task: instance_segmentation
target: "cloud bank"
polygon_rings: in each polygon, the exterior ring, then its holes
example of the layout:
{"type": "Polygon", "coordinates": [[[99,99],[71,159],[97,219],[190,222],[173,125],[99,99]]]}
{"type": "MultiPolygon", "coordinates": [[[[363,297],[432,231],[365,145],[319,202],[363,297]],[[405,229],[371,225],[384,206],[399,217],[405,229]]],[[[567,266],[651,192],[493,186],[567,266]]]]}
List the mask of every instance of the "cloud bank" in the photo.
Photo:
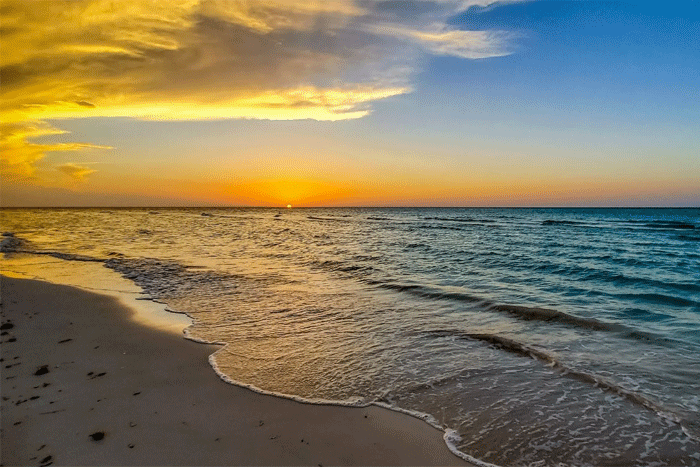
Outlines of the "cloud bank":
{"type": "Polygon", "coordinates": [[[391,2],[382,0],[131,0],[53,0],[49,1],[5,0],[0,5],[3,51],[0,57],[0,112],[3,124],[0,165],[4,176],[34,176],[36,163],[50,152],[102,147],[85,143],[37,144],[32,139],[64,133],[45,121],[94,117],[128,117],[153,120],[194,120],[239,118],[340,120],[366,117],[375,102],[412,91],[411,80],[423,54],[451,55],[471,60],[508,55],[514,36],[506,31],[463,31],[446,25],[450,17],[474,6],[485,7],[498,2],[487,0],[453,0],[391,2]]]}

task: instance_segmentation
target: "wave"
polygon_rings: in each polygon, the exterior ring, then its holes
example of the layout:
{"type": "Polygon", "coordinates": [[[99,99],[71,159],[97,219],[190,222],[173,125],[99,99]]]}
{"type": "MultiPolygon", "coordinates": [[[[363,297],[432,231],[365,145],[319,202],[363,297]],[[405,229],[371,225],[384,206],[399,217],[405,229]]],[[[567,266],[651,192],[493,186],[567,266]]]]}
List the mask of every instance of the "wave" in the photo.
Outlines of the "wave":
{"type": "Polygon", "coordinates": [[[622,310],[622,313],[627,316],[634,320],[641,321],[661,321],[665,320],[672,319],[672,315],[665,313],[661,312],[661,310],[654,308],[654,311],[638,308],[627,308],[622,310]]]}
{"type": "Polygon", "coordinates": [[[673,339],[651,332],[642,331],[635,328],[616,323],[605,322],[591,318],[585,318],[569,314],[556,310],[547,308],[508,304],[498,304],[484,298],[460,292],[442,291],[415,284],[387,283],[367,280],[366,283],[374,285],[380,288],[413,295],[424,298],[440,300],[448,300],[472,304],[476,307],[484,310],[505,313],[522,320],[569,325],[588,330],[619,333],[623,337],[635,340],[649,342],[665,346],[675,346],[684,341],[673,339]]]}
{"type": "Polygon", "coordinates": [[[447,225],[423,224],[417,224],[416,227],[420,229],[430,229],[445,230],[462,231],[466,230],[465,228],[451,225],[447,225]]]}
{"type": "Polygon", "coordinates": [[[378,281],[366,281],[369,285],[374,285],[380,288],[400,292],[409,293],[416,296],[433,299],[443,299],[461,302],[473,303],[486,305],[491,303],[487,300],[476,296],[461,292],[453,292],[434,289],[421,285],[413,284],[403,284],[378,281]]]}
{"type": "Polygon", "coordinates": [[[482,219],[463,217],[458,218],[440,217],[425,217],[421,219],[428,220],[435,220],[442,221],[463,223],[478,224],[492,224],[497,222],[490,219],[482,219]]]}
{"type": "Polygon", "coordinates": [[[531,307],[519,305],[497,304],[487,299],[461,292],[443,291],[416,284],[407,284],[373,281],[366,281],[381,288],[406,293],[425,298],[450,300],[460,302],[464,302],[479,305],[488,311],[504,312],[521,319],[569,324],[588,329],[610,331],[618,331],[624,329],[621,325],[607,323],[590,318],[582,318],[552,309],[537,307],[531,307]]]}
{"type": "Polygon", "coordinates": [[[628,220],[610,221],[614,224],[629,225],[628,229],[633,230],[648,230],[671,231],[675,231],[679,230],[683,231],[694,230],[700,230],[700,226],[697,225],[691,222],[684,221],[662,220],[636,220],[630,219],[628,220]]]}
{"type": "Polygon", "coordinates": [[[622,329],[622,326],[596,320],[592,318],[582,318],[559,311],[551,309],[538,307],[530,307],[518,305],[502,304],[493,304],[486,309],[508,313],[522,319],[546,322],[554,322],[574,325],[578,327],[595,330],[606,331],[618,331],[622,329]]]}
{"type": "Polygon", "coordinates": [[[422,331],[421,334],[432,337],[453,337],[462,339],[477,340],[485,342],[496,348],[540,360],[555,366],[561,364],[554,356],[546,352],[508,338],[492,334],[480,333],[472,333],[465,331],[450,329],[432,330],[422,331]]]}
{"type": "Polygon", "coordinates": [[[662,305],[668,305],[682,307],[695,307],[700,306],[700,302],[695,301],[679,297],[655,293],[641,293],[637,294],[618,294],[615,296],[626,299],[641,300],[662,305]]]}
{"type": "Polygon", "coordinates": [[[235,288],[241,277],[233,274],[186,265],[173,261],[150,258],[134,258],[114,257],[103,261],[104,266],[119,273],[125,278],[130,280],[142,288],[153,297],[165,300],[172,296],[188,296],[190,291],[205,288],[220,290],[235,288]]]}
{"type": "Polygon", "coordinates": [[[187,291],[201,287],[235,288],[237,282],[243,276],[207,269],[201,266],[189,266],[178,262],[153,258],[127,258],[122,253],[112,252],[107,254],[108,258],[101,258],[57,251],[29,249],[29,242],[13,235],[5,235],[6,239],[11,237],[14,241],[3,243],[1,252],[51,256],[62,260],[103,263],[104,266],[117,272],[145,290],[151,297],[158,299],[166,299],[175,291],[181,295],[186,295],[187,291]]]}
{"type": "Polygon", "coordinates": [[[0,252],[7,253],[19,253],[49,256],[70,261],[93,262],[103,262],[104,260],[90,256],[47,250],[35,250],[25,248],[30,245],[26,240],[10,235],[3,234],[4,238],[0,243],[0,252]]]}
{"type": "Polygon", "coordinates": [[[552,225],[589,225],[587,224],[579,221],[557,220],[544,220],[541,224],[545,226],[552,225]]]}
{"type": "Polygon", "coordinates": [[[484,342],[494,348],[537,360],[542,361],[552,368],[557,369],[564,376],[590,384],[623,397],[636,404],[651,410],[665,418],[666,418],[682,425],[683,419],[677,414],[665,407],[660,403],[642,394],[619,385],[606,378],[590,373],[574,369],[565,364],[554,355],[547,352],[506,337],[491,334],[475,333],[450,329],[424,331],[419,333],[431,337],[453,337],[458,339],[475,340],[484,342]]]}
{"type": "Polygon", "coordinates": [[[406,249],[423,249],[427,250],[430,249],[430,245],[429,245],[425,243],[406,243],[401,245],[406,249]]]}
{"type": "Polygon", "coordinates": [[[349,220],[348,219],[333,217],[327,217],[311,216],[307,216],[307,219],[314,220],[328,221],[345,222],[349,222],[349,220]]]}
{"type": "Polygon", "coordinates": [[[666,282],[655,279],[626,275],[622,273],[597,269],[588,268],[575,265],[566,270],[566,275],[576,276],[579,280],[589,280],[593,281],[598,280],[613,283],[619,285],[630,285],[635,286],[639,285],[647,287],[650,286],[666,289],[673,289],[696,292],[700,290],[700,284],[676,282],[666,282]]]}
{"type": "Polygon", "coordinates": [[[700,230],[700,227],[690,222],[662,220],[627,220],[617,221],[611,220],[609,225],[601,224],[592,224],[584,221],[564,220],[547,219],[542,221],[541,225],[546,226],[569,226],[606,227],[621,228],[638,232],[640,228],[644,229],[665,231],[664,230],[672,231],[681,230],[687,231],[690,230],[700,230]],[[630,227],[621,227],[627,225],[630,227]]]}
{"type": "Polygon", "coordinates": [[[693,224],[677,221],[653,221],[644,224],[645,227],[656,229],[674,229],[693,230],[697,227],[693,224]]]}
{"type": "Polygon", "coordinates": [[[0,240],[0,252],[7,253],[12,252],[16,252],[23,247],[26,243],[26,241],[18,237],[16,237],[14,233],[10,232],[3,232],[2,235],[2,240],[0,240]]]}
{"type": "MultiPolygon", "coordinates": [[[[206,211],[199,212],[199,217],[204,217],[219,218],[239,220],[249,220],[258,219],[258,217],[251,216],[235,215],[230,215],[222,214],[218,212],[215,213],[206,211]]],[[[276,217],[280,216],[281,212],[275,216],[276,217]]],[[[193,212],[192,215],[198,215],[193,212]]]]}
{"type": "Polygon", "coordinates": [[[335,272],[354,273],[353,276],[358,277],[366,276],[375,271],[375,267],[364,264],[355,264],[342,261],[328,260],[322,261],[313,261],[306,264],[310,267],[335,272]]]}

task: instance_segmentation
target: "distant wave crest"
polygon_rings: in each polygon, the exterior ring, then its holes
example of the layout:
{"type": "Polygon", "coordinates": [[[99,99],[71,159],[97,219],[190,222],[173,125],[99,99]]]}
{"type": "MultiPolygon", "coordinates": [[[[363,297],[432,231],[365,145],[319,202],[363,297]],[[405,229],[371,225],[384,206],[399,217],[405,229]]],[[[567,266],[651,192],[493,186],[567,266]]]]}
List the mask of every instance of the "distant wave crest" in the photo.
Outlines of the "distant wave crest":
{"type": "MultiPolygon", "coordinates": [[[[421,334],[431,337],[442,338],[446,337],[482,341],[497,349],[542,361],[551,367],[558,370],[565,376],[596,386],[625,398],[634,403],[647,408],[672,421],[682,424],[683,420],[680,415],[673,412],[658,402],[637,392],[623,387],[601,376],[577,370],[565,365],[552,354],[509,338],[492,334],[474,333],[451,329],[425,330],[421,334]]],[[[444,377],[438,383],[443,382],[444,377]]]]}

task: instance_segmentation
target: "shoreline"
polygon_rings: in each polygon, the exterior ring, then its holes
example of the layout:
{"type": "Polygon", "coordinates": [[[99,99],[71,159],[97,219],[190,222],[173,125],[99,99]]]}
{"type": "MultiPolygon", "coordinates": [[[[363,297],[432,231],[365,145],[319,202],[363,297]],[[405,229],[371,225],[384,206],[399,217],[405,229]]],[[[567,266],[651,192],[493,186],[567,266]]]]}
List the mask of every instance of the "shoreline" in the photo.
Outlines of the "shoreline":
{"type": "Polygon", "coordinates": [[[263,394],[223,381],[209,364],[208,357],[221,346],[196,343],[179,334],[151,327],[135,319],[137,312],[115,298],[64,285],[0,276],[3,324],[2,347],[2,465],[51,464],[106,465],[469,465],[450,451],[438,429],[413,416],[377,406],[355,407],[301,403],[287,398],[263,394]]]}

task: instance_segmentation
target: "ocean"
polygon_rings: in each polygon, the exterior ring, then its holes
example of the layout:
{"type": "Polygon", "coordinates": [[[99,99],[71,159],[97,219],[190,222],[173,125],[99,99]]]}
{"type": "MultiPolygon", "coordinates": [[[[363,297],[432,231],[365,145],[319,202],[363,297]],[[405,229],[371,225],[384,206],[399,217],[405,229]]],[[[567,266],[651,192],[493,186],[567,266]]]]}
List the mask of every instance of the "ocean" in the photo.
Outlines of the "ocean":
{"type": "Polygon", "coordinates": [[[700,209],[293,208],[169,209],[1,209],[2,270],[41,278],[42,259],[61,262],[66,274],[84,262],[99,264],[124,276],[143,290],[143,298],[165,303],[170,310],[187,314],[194,320],[185,335],[193,340],[227,344],[209,358],[214,370],[225,380],[261,391],[311,403],[374,404],[410,413],[444,430],[449,447],[466,459],[501,466],[700,466],[700,209]]]}

